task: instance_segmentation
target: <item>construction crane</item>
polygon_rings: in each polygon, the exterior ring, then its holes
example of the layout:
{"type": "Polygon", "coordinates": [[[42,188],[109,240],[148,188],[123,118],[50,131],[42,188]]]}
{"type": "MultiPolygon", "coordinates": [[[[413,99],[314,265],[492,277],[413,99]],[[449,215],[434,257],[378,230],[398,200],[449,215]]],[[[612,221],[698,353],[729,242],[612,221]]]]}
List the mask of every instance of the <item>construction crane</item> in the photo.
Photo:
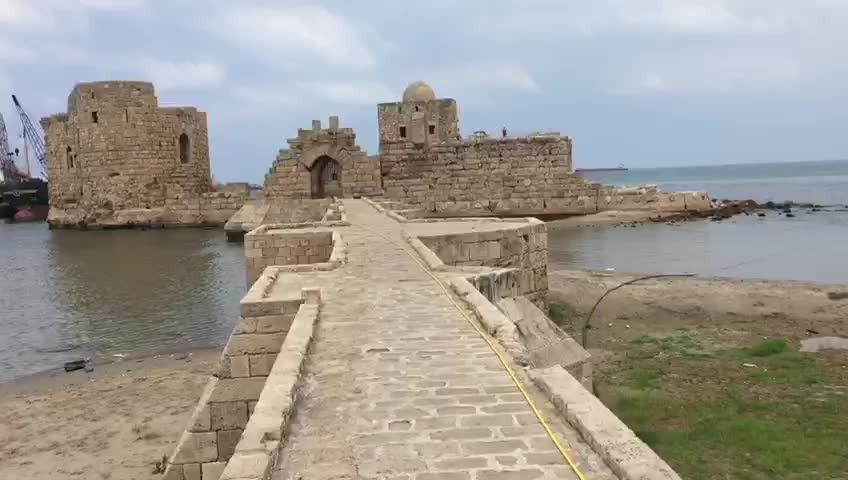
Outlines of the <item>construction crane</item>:
{"type": "Polygon", "coordinates": [[[25,141],[29,141],[29,143],[32,147],[43,172],[44,177],[47,178],[47,166],[45,158],[44,135],[40,127],[36,127],[32,122],[15,95],[12,96],[13,101],[20,116],[24,131],[24,135],[25,141]]]}
{"type": "Polygon", "coordinates": [[[8,141],[8,135],[4,119],[1,112],[0,114],[0,183],[20,180],[24,176],[17,168],[13,159],[13,153],[10,148],[8,141]]]}

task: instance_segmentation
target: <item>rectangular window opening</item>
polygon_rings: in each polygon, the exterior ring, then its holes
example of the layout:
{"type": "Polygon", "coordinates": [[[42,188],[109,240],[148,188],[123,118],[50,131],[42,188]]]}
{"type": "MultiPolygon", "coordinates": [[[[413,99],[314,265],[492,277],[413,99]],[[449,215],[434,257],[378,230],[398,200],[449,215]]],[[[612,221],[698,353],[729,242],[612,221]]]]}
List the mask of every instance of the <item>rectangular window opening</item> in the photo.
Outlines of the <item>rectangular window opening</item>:
{"type": "Polygon", "coordinates": [[[94,111],[92,113],[91,111],[92,121],[94,123],[98,123],[98,112],[94,111]]]}
{"type": "Polygon", "coordinates": [[[435,125],[429,125],[429,134],[434,136],[436,129],[435,125]]]}
{"type": "Polygon", "coordinates": [[[402,138],[406,138],[406,127],[404,126],[400,126],[400,137],[402,138]]]}

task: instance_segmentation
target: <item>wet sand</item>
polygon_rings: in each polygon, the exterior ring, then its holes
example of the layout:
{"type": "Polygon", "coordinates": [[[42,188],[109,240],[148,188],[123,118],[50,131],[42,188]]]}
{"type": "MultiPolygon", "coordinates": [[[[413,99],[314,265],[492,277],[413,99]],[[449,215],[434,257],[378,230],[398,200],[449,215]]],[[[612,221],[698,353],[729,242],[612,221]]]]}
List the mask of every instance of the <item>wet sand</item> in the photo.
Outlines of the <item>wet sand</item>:
{"type": "Polygon", "coordinates": [[[663,213],[651,211],[606,211],[594,214],[582,215],[546,222],[548,230],[555,230],[579,227],[619,224],[620,223],[647,222],[651,219],[670,218],[678,216],[672,213],[663,213]]]}
{"type": "Polygon", "coordinates": [[[96,366],[94,372],[51,372],[28,377],[11,384],[0,384],[0,479],[113,479],[128,480],[157,478],[153,473],[155,463],[170,453],[179,438],[200,395],[218,360],[220,349],[210,349],[181,354],[126,360],[110,365],[96,366]]]}

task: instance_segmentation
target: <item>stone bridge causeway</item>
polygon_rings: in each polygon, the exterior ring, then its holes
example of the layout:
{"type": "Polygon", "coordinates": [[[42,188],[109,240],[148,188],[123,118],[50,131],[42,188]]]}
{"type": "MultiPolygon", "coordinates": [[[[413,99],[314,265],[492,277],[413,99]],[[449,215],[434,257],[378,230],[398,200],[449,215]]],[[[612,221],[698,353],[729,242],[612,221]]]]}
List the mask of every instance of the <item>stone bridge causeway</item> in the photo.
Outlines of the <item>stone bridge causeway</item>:
{"type": "Polygon", "coordinates": [[[581,478],[592,479],[673,479],[679,477],[594,398],[561,363],[541,365],[529,349],[510,340],[521,339],[522,324],[517,327],[493,305],[515,293],[531,295],[547,285],[528,269],[528,243],[547,248],[543,223],[527,220],[408,221],[366,200],[346,200],[336,205],[338,220],[315,225],[263,226],[245,237],[249,281],[257,279],[242,302],[242,317],[223,354],[219,371],[212,379],[170,461],[165,479],[380,480],[544,480],[581,478]],[[459,283],[481,287],[480,274],[489,274],[499,285],[490,304],[475,287],[472,294],[456,295],[459,283]],[[517,376],[515,382],[492,348],[468,319],[478,319],[517,376]],[[527,400],[531,400],[577,468],[571,468],[527,400]],[[452,298],[428,271],[453,288],[452,298]],[[445,245],[461,237],[467,240],[464,247],[445,245]],[[451,256],[470,259],[464,265],[451,256]]]}

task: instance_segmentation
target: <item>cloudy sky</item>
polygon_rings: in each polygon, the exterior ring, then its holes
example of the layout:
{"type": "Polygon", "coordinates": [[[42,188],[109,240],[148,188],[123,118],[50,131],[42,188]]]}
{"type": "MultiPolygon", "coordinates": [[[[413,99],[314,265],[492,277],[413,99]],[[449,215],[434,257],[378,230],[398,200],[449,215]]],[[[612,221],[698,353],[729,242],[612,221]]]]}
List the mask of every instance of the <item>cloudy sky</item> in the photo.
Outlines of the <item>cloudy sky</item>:
{"type": "Polygon", "coordinates": [[[261,180],[284,141],[316,119],[340,114],[342,126],[355,127],[360,145],[376,154],[376,102],[398,100],[405,85],[416,78],[430,82],[439,96],[458,99],[463,133],[481,129],[498,132],[504,124],[514,133],[554,129],[573,137],[576,167],[623,165],[638,167],[848,158],[848,0],[427,0],[229,1],[207,0],[0,0],[0,109],[15,136],[20,127],[8,94],[17,93],[33,118],[66,110],[67,96],[75,82],[137,78],[155,82],[161,104],[192,104],[208,112],[213,174],[220,180],[261,180]]]}

